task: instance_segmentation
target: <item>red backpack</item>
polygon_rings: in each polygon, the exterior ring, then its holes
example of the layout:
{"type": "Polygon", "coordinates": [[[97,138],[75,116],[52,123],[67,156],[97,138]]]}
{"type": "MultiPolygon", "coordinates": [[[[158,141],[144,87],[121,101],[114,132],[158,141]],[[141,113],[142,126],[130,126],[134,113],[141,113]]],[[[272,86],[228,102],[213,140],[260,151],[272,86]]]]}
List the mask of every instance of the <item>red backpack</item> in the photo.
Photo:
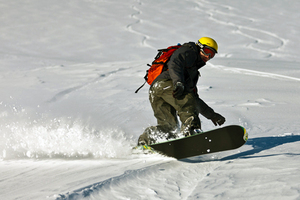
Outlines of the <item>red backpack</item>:
{"type": "Polygon", "coordinates": [[[146,64],[151,67],[146,71],[146,74],[144,78],[145,79],[145,83],[136,90],[135,93],[136,93],[144,86],[146,82],[150,85],[151,85],[154,80],[164,71],[168,70],[167,67],[166,63],[168,62],[171,56],[175,51],[176,50],[182,46],[179,43],[178,45],[167,47],[169,48],[164,49],[160,49],[159,48],[158,53],[155,57],[154,60],[150,66],[150,64],[146,64]]]}

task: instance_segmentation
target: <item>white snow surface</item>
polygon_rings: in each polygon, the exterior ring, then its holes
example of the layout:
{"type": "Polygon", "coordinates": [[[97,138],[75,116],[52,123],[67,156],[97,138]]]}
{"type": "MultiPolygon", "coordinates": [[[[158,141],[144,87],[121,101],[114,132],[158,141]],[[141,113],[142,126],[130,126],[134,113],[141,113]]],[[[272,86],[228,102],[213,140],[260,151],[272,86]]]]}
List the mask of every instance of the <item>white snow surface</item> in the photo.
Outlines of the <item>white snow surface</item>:
{"type": "MultiPolygon", "coordinates": [[[[300,199],[300,127],[299,122],[300,82],[299,1],[269,0],[186,0],[182,1],[168,0],[50,0],[0,0],[0,182],[0,199],[79,199],[256,199],[300,199]],[[143,76],[158,49],[179,43],[198,40],[202,35],[216,39],[219,45],[219,54],[200,70],[201,76],[198,86],[200,97],[216,111],[226,117],[226,125],[235,124],[244,126],[249,134],[249,141],[242,147],[235,150],[178,160],[157,155],[133,154],[131,149],[136,145],[138,137],[146,127],[157,124],[148,99],[148,84],[135,95],[135,90],[144,82],[143,76]]],[[[201,116],[203,130],[215,129],[211,122],[201,116]]]]}

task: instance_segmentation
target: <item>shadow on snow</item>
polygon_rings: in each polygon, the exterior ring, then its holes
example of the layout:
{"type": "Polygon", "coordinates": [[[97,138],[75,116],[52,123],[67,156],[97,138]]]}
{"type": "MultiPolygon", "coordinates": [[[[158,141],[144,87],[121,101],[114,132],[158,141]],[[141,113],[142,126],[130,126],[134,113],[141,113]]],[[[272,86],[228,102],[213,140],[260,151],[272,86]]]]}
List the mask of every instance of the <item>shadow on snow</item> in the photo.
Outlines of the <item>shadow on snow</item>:
{"type": "MultiPolygon", "coordinates": [[[[300,141],[300,135],[290,135],[288,136],[282,136],[264,137],[254,138],[248,139],[247,143],[244,145],[250,145],[254,148],[250,150],[249,150],[239,153],[221,158],[219,160],[223,161],[240,158],[240,159],[244,159],[258,157],[268,157],[272,156],[283,155],[283,154],[273,154],[267,155],[253,156],[256,154],[261,152],[281,145],[300,141]]],[[[180,161],[194,163],[202,162],[206,162],[208,161],[189,159],[183,159],[180,161]]],[[[300,154],[286,153],[284,154],[286,155],[300,155],[300,154]]],[[[199,158],[201,157],[200,155],[199,158]]]]}
{"type": "MultiPolygon", "coordinates": [[[[254,148],[253,149],[243,152],[225,157],[219,160],[227,160],[231,159],[244,158],[261,157],[276,156],[273,154],[269,155],[255,156],[253,155],[259,153],[262,151],[274,148],[281,145],[295,142],[300,141],[300,135],[291,135],[289,136],[280,136],[268,137],[252,138],[247,141],[246,145],[250,145],[254,148]]],[[[290,155],[295,155],[295,154],[291,153],[287,153],[290,155]]],[[[281,154],[275,154],[278,155],[283,155],[281,154]]],[[[300,154],[296,154],[297,155],[300,155],[300,154]]]]}

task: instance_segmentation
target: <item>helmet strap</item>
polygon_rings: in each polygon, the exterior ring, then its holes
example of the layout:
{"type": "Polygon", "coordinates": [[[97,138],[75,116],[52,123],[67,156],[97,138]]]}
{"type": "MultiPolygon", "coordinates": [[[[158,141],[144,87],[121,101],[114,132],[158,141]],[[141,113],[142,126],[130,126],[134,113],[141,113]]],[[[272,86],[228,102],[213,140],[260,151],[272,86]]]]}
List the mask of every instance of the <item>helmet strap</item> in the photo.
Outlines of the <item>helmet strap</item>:
{"type": "Polygon", "coordinates": [[[199,49],[203,49],[204,47],[204,45],[203,45],[198,41],[196,44],[201,48],[199,49]]]}

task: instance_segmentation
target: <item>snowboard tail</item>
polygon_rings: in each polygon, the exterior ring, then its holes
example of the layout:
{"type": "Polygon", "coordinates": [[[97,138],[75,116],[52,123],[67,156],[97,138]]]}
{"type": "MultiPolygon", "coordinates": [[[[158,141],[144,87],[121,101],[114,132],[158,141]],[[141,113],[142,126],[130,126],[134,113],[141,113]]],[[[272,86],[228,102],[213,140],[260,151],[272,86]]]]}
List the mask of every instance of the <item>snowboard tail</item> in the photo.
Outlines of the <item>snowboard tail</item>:
{"type": "Polygon", "coordinates": [[[180,159],[212,153],[229,150],[232,150],[240,147],[245,144],[248,138],[248,135],[246,131],[243,127],[236,125],[232,125],[224,127],[202,133],[182,138],[154,144],[148,145],[156,151],[167,156],[177,158],[175,159],[180,159]]]}

